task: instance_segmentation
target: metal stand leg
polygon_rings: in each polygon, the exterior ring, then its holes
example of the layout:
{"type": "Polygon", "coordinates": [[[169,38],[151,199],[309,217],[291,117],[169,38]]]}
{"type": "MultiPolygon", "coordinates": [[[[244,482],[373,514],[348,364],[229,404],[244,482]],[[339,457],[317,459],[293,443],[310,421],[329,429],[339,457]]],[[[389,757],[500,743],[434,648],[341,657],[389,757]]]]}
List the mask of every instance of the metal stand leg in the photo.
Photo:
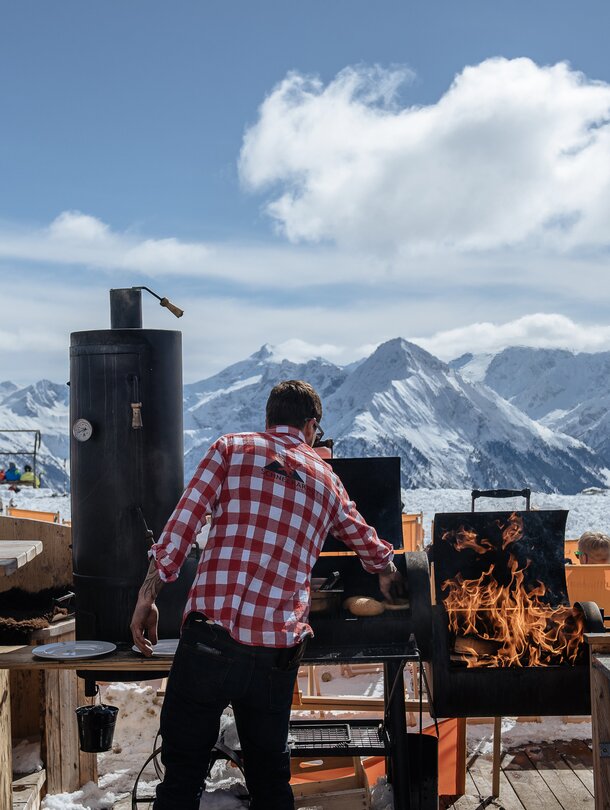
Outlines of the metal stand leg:
{"type": "Polygon", "coordinates": [[[404,688],[402,681],[403,662],[393,660],[389,660],[384,663],[384,700],[386,712],[386,725],[391,744],[391,748],[387,763],[388,780],[392,783],[394,794],[394,810],[411,810],[409,764],[406,737],[407,733],[404,688]],[[390,692],[397,676],[400,680],[390,699],[390,692]]]}

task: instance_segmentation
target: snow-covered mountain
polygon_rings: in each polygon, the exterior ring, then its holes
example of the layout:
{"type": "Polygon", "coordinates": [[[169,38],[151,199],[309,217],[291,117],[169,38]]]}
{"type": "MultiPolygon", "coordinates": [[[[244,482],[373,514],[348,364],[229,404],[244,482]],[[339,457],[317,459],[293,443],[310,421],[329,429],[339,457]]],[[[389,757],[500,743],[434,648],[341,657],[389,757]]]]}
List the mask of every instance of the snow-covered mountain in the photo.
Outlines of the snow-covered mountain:
{"type": "Polygon", "coordinates": [[[12,454],[0,456],[0,467],[6,467],[9,461],[16,461],[22,471],[24,464],[32,464],[31,456],[14,451],[20,449],[27,452],[33,451],[34,433],[6,433],[7,430],[40,430],[42,437],[41,447],[37,452],[37,464],[43,484],[60,491],[69,489],[69,437],[68,430],[69,408],[69,390],[67,386],[42,380],[34,384],[21,388],[10,382],[0,383],[0,452],[12,454]]]}
{"type": "MultiPolygon", "coordinates": [[[[516,404],[527,401],[529,380],[540,379],[547,361],[537,356],[534,371],[528,371],[525,357],[512,359],[512,367],[520,369],[521,388],[511,393],[512,403],[502,397],[502,381],[510,379],[509,363],[498,367],[500,355],[475,358],[469,355],[447,365],[416,345],[398,338],[381,345],[370,357],[345,369],[319,357],[299,364],[280,358],[271,346],[263,346],[258,352],[211,377],[184,387],[185,451],[185,477],[193,472],[205,447],[223,432],[263,429],[265,404],[270,388],[281,379],[298,378],[309,380],[321,395],[324,407],[323,426],[327,436],[335,439],[337,456],[399,455],[402,460],[402,478],[404,487],[531,487],[540,491],[574,493],[591,486],[606,486],[607,464],[588,445],[533,419],[516,404]],[[488,377],[501,391],[492,391],[488,377]]],[[[0,427],[33,427],[43,432],[43,463],[48,481],[58,488],[66,485],[67,475],[64,462],[68,454],[68,388],[43,381],[25,388],[0,383],[0,410],[4,415],[0,427]]]]}
{"type": "Polygon", "coordinates": [[[469,382],[444,363],[417,346],[398,338],[381,345],[371,356],[348,371],[319,358],[300,365],[276,359],[269,346],[209,379],[185,387],[186,474],[193,472],[204,446],[224,431],[258,430],[263,425],[265,400],[271,387],[281,379],[298,378],[308,379],[322,395],[324,407],[323,425],[327,435],[334,437],[338,456],[399,455],[402,459],[403,486],[522,487],[526,485],[545,491],[577,492],[587,486],[604,486],[605,474],[595,454],[583,444],[536,423],[485,386],[469,382]]]}
{"type": "Polygon", "coordinates": [[[586,446],[536,423],[485,386],[467,381],[447,365],[417,346],[397,338],[382,345],[352,373],[326,404],[331,432],[338,440],[337,449],[340,455],[401,455],[403,486],[449,487],[461,480],[463,487],[528,486],[545,491],[575,492],[604,480],[603,466],[586,446]]]}
{"type": "Polygon", "coordinates": [[[569,351],[518,347],[512,347],[493,355],[465,355],[450,363],[453,368],[457,368],[464,377],[484,383],[531,417],[554,430],[563,432],[584,442],[596,452],[604,463],[610,467],[610,352],[592,353],[574,353],[569,351]]]}

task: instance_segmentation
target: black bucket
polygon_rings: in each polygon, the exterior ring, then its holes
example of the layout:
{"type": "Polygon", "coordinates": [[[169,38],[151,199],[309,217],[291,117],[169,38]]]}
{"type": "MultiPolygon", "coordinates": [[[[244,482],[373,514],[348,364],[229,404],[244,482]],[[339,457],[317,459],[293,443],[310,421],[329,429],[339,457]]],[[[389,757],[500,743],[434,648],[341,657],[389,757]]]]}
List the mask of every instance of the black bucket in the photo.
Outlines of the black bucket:
{"type": "Polygon", "coordinates": [[[119,711],[117,707],[104,704],[95,704],[97,705],[79,707],[75,710],[77,717],[80,747],[83,752],[97,753],[111,750],[116,719],[119,711]]]}
{"type": "Polygon", "coordinates": [[[409,764],[410,794],[412,810],[437,810],[438,806],[438,741],[437,737],[421,733],[417,734],[407,733],[407,749],[409,764]]]}

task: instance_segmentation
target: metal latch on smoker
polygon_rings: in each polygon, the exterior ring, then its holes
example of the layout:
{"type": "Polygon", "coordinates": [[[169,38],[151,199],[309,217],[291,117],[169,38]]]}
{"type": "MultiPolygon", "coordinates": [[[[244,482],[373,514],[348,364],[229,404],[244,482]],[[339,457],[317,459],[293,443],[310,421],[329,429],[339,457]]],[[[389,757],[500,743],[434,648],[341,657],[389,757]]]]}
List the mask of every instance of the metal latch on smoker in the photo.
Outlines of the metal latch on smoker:
{"type": "Polygon", "coordinates": [[[599,749],[600,757],[604,758],[605,757],[610,757],[610,742],[600,742],[599,749]]]}

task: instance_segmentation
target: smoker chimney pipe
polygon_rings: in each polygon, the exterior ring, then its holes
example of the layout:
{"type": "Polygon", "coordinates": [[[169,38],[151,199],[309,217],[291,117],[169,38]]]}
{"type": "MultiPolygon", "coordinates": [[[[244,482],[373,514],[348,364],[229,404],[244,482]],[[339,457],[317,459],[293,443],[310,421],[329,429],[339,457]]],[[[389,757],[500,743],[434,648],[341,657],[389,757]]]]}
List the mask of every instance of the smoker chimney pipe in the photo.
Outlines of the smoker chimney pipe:
{"type": "Polygon", "coordinates": [[[149,288],[145,286],[128,288],[110,289],[111,329],[142,328],[142,312],[141,291],[145,290],[159,300],[161,306],[166,308],[178,318],[182,317],[184,311],[165,298],[160,296],[149,288]]]}
{"type": "Polygon", "coordinates": [[[138,329],[142,329],[142,297],[140,288],[110,289],[110,305],[111,329],[127,329],[131,328],[138,329]]]}

